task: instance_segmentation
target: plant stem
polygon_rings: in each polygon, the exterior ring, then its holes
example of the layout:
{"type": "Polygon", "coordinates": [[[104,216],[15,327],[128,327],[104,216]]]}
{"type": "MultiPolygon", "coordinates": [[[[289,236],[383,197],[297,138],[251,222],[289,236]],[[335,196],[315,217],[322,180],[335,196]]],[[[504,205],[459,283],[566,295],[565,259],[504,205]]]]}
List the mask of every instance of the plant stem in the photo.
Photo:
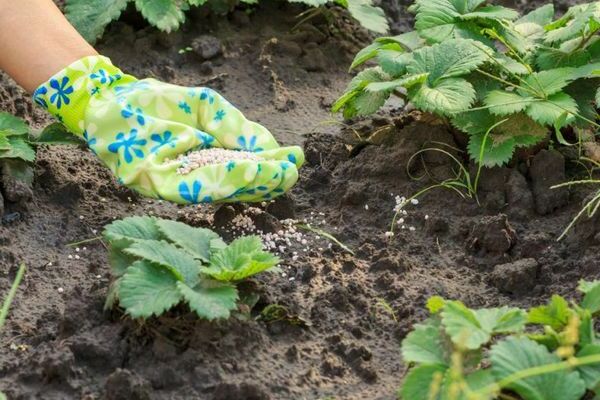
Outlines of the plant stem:
{"type": "Polygon", "coordinates": [[[315,233],[326,238],[335,243],[343,249],[350,253],[350,254],[355,255],[355,253],[347,246],[341,242],[332,235],[325,231],[321,229],[313,227],[309,224],[296,224],[297,227],[301,229],[307,230],[315,233]]]}
{"type": "Polygon", "coordinates": [[[88,243],[100,240],[102,239],[102,236],[98,236],[91,238],[82,240],[77,242],[72,242],[65,245],[71,247],[76,246],[82,244],[88,243]]]}
{"type": "Polygon", "coordinates": [[[494,393],[499,388],[504,388],[511,384],[521,380],[540,375],[547,374],[585,365],[600,363],[600,354],[593,354],[595,355],[586,356],[579,358],[575,358],[565,361],[557,363],[538,366],[518,371],[510,375],[475,392],[477,394],[484,395],[494,393]]]}
{"type": "Polygon", "coordinates": [[[18,271],[6,298],[5,299],[2,307],[0,311],[0,331],[5,323],[6,316],[7,317],[10,306],[13,300],[19,285],[25,272],[26,267],[23,262],[19,267],[18,271]]]}

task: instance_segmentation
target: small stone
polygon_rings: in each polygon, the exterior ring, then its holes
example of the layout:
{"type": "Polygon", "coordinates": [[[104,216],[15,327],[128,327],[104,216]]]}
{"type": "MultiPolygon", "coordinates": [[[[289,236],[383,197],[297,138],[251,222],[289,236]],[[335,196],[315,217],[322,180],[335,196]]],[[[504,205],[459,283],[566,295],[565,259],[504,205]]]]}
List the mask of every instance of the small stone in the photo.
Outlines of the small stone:
{"type": "Polygon", "coordinates": [[[535,287],[538,268],[538,264],[536,260],[532,258],[525,258],[511,263],[496,265],[492,273],[491,278],[492,284],[502,292],[520,295],[525,294],[535,287]]]}
{"type": "Polygon", "coordinates": [[[191,43],[192,50],[203,59],[208,60],[214,58],[222,53],[221,42],[216,37],[209,35],[201,35],[193,40],[191,43]]]}

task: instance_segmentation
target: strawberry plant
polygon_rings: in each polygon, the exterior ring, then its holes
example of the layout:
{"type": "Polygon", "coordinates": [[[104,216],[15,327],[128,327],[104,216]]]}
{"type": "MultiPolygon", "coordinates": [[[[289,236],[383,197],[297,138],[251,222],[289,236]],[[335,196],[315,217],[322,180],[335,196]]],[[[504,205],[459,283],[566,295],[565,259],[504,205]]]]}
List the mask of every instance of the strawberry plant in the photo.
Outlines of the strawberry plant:
{"type": "Polygon", "coordinates": [[[278,258],[263,250],[262,241],[256,236],[239,237],[228,245],[214,232],[208,229],[192,227],[180,222],[150,217],[129,217],[106,226],[103,235],[110,245],[109,260],[115,278],[110,287],[105,307],[110,309],[117,302],[133,318],[147,318],[153,315],[158,316],[180,303],[185,303],[200,317],[210,320],[229,317],[231,311],[237,308],[238,295],[235,284],[251,276],[272,268],[279,262],[278,258]]]}
{"type": "MultiPolygon", "coordinates": [[[[27,186],[31,186],[33,179],[33,170],[31,164],[35,160],[36,154],[35,145],[42,144],[71,144],[80,142],[70,134],[59,124],[52,124],[40,131],[32,131],[24,120],[5,112],[0,112],[0,172],[3,177],[10,177],[11,180],[15,180],[27,186]]],[[[2,214],[2,197],[0,194],[0,214],[2,214]]]]}
{"type": "Polygon", "coordinates": [[[596,104],[600,98],[598,90],[600,79],[600,39],[597,34],[600,27],[600,1],[574,6],[561,18],[554,20],[554,8],[551,3],[520,17],[517,12],[506,7],[490,5],[484,0],[467,1],[445,0],[417,0],[411,8],[415,15],[415,30],[398,36],[379,38],[357,54],[350,68],[355,68],[373,59],[378,65],[364,69],[353,78],[345,92],[332,107],[334,111],[342,111],[346,118],[374,113],[394,94],[422,111],[435,113],[469,136],[468,152],[471,158],[485,166],[500,165],[510,160],[516,148],[534,145],[547,137],[550,130],[554,129],[558,141],[565,143],[562,133],[567,128],[578,133],[597,129],[596,104]]]}
{"type": "Polygon", "coordinates": [[[448,301],[436,296],[429,299],[427,306],[431,314],[429,318],[416,326],[403,340],[401,349],[404,362],[410,366],[398,394],[402,400],[443,399],[465,399],[479,400],[502,399],[545,400],[579,400],[588,394],[600,394],[600,343],[594,327],[594,318],[600,311],[600,281],[582,282],[578,288],[584,295],[581,303],[569,302],[561,296],[553,295],[548,304],[526,310],[507,307],[472,310],[459,301],[448,301]]]}
{"type": "MultiPolygon", "coordinates": [[[[207,4],[215,13],[224,14],[232,10],[237,1],[221,0],[66,0],[66,16],[85,39],[92,43],[101,37],[107,25],[112,21],[117,20],[128,4],[134,3],[136,8],[149,23],[162,31],[169,32],[176,30],[185,20],[185,13],[191,6],[201,6],[207,4]]],[[[333,0],[334,3],[348,9],[349,13],[366,28],[379,33],[385,33],[388,29],[388,24],[382,9],[372,5],[372,0],[333,0]]],[[[293,2],[297,2],[316,7],[327,4],[331,0],[289,0],[293,2]]],[[[239,2],[247,4],[257,4],[259,0],[239,0],[239,2]]]]}

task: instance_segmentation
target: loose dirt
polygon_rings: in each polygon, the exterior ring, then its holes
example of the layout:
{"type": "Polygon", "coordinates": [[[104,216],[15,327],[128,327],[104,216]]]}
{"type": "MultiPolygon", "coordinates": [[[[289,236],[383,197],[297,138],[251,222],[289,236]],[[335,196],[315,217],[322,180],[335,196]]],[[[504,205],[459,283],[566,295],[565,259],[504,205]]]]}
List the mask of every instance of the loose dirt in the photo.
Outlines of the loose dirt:
{"type": "MultiPolygon", "coordinates": [[[[137,76],[153,76],[175,84],[212,86],[254,119],[269,127],[283,144],[304,143],[307,161],[297,186],[285,197],[252,213],[243,205],[181,207],[143,198],[120,186],[87,149],[57,146],[39,151],[33,200],[24,204],[8,204],[7,213],[14,216],[0,225],[0,293],[6,292],[21,260],[29,266],[0,341],[0,388],[12,399],[187,399],[232,400],[295,399],[393,399],[404,372],[398,345],[415,322],[425,317],[424,303],[431,294],[461,300],[473,307],[505,304],[523,306],[545,301],[553,292],[573,297],[578,279],[600,277],[600,219],[585,220],[561,243],[555,240],[581,205],[587,193],[575,191],[552,192],[547,186],[580,173],[568,148],[520,154],[509,167],[483,171],[478,203],[440,189],[423,196],[416,205],[409,205],[392,238],[387,237],[397,196],[409,196],[437,180],[451,176],[454,165],[438,153],[426,153],[407,168],[410,157],[422,147],[441,142],[457,148],[465,143],[463,137],[435,119],[415,113],[406,115],[390,106],[380,115],[342,127],[328,112],[330,104],[341,93],[349,77],[346,71],[354,51],[369,40],[366,34],[345,24],[335,36],[325,29],[325,19],[317,19],[290,34],[298,9],[283,4],[262,6],[254,13],[235,12],[226,21],[195,14],[181,32],[165,36],[145,27],[132,15],[113,25],[98,48],[124,70],[137,76]],[[151,214],[200,226],[211,226],[230,239],[241,214],[265,232],[279,232],[285,219],[297,219],[332,234],[353,251],[353,255],[314,232],[306,231],[307,243],[298,242],[283,251],[282,273],[261,275],[245,286],[243,292],[261,295],[251,312],[220,323],[199,322],[182,308],[142,324],[124,317],[119,311],[103,312],[102,308],[110,278],[106,248],[99,240],[68,247],[69,243],[97,236],[107,222],[133,214],[151,214]],[[181,54],[177,50],[189,46],[195,50],[181,54]]],[[[50,121],[11,80],[0,74],[0,110],[13,112],[39,127],[50,121]]]]}

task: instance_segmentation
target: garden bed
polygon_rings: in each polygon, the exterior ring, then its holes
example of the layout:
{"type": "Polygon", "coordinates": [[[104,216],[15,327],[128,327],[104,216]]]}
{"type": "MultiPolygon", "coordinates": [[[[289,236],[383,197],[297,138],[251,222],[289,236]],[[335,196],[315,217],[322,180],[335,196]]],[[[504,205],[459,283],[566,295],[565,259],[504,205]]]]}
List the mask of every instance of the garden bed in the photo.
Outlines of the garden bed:
{"type": "MultiPolygon", "coordinates": [[[[404,372],[398,345],[415,323],[425,318],[424,302],[432,295],[461,300],[471,307],[542,304],[552,293],[574,296],[578,279],[600,277],[600,220],[583,221],[560,243],[556,239],[582,205],[586,192],[548,189],[578,172],[569,149],[545,150],[523,154],[509,167],[483,171],[478,204],[438,188],[406,207],[407,214],[391,238],[388,234],[398,195],[408,197],[432,183],[432,178],[445,179],[455,166],[445,157],[430,152],[410,165],[411,176],[422,176],[426,165],[431,178],[415,181],[407,173],[408,160],[427,143],[441,143],[460,148],[463,138],[438,120],[417,113],[405,114],[389,108],[378,116],[343,127],[331,122],[330,105],[343,91],[349,75],[345,72],[354,54],[369,38],[348,23],[337,36],[324,35],[318,19],[289,34],[296,10],[288,6],[263,5],[251,16],[239,11],[226,19],[210,19],[198,14],[178,33],[166,35],[140,28],[132,18],[112,25],[98,49],[127,72],[179,84],[212,86],[254,119],[270,128],[284,145],[304,142],[307,161],[297,186],[284,198],[254,209],[247,206],[177,206],[142,198],[119,186],[87,149],[55,146],[38,152],[34,200],[24,205],[9,205],[0,229],[0,292],[6,293],[21,261],[29,266],[3,333],[0,357],[0,388],[12,399],[327,399],[393,399],[404,372]],[[229,239],[241,229],[233,229],[244,214],[262,231],[273,234],[286,229],[285,220],[294,219],[333,235],[355,254],[311,231],[283,251],[280,273],[262,275],[249,284],[262,296],[250,314],[215,323],[202,322],[178,309],[142,325],[116,312],[102,312],[110,277],[106,249],[101,241],[67,245],[98,236],[103,226],[120,217],[149,214],[215,228],[229,239]],[[204,60],[206,47],[220,42],[213,55],[204,60]],[[178,53],[188,45],[197,50],[178,53]]],[[[41,127],[50,120],[4,76],[0,80],[0,110],[12,112],[41,127]]]]}

